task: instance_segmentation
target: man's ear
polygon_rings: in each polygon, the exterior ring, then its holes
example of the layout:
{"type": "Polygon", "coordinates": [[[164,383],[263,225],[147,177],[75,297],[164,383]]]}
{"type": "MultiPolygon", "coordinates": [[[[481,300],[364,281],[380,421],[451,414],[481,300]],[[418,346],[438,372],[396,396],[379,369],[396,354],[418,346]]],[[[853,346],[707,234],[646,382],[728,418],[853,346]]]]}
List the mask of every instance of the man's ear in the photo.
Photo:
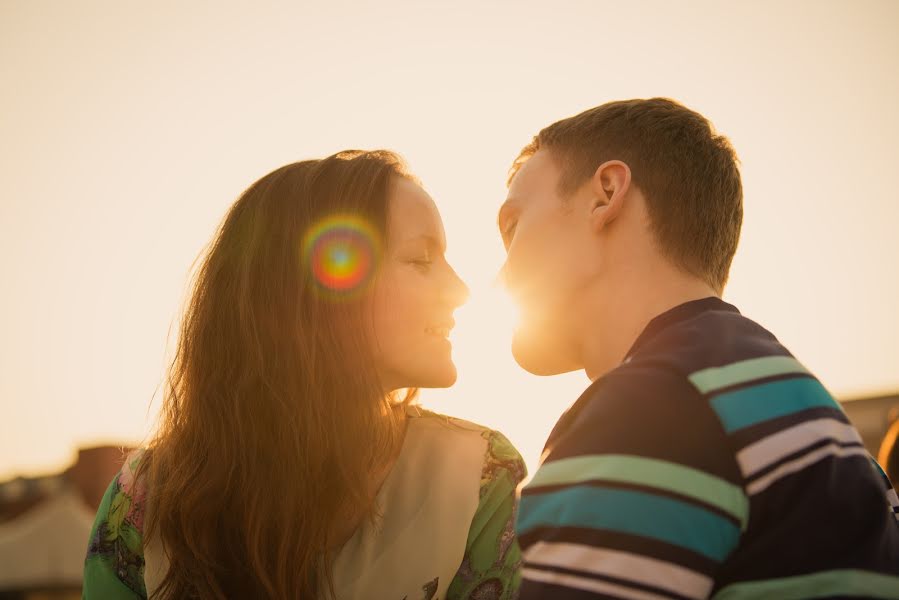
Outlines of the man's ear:
{"type": "Polygon", "coordinates": [[[627,164],[619,160],[611,160],[601,164],[596,170],[591,180],[590,185],[593,198],[590,208],[591,212],[590,217],[592,229],[597,233],[618,217],[628,196],[631,183],[631,171],[627,164]]]}

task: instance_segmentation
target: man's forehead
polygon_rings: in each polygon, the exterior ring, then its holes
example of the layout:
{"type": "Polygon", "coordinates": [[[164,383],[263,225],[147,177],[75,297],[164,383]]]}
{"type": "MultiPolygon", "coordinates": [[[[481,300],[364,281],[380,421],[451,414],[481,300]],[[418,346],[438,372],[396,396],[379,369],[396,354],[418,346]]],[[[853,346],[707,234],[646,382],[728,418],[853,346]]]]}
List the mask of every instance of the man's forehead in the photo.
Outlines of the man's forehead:
{"type": "Polygon", "coordinates": [[[546,149],[541,149],[522,163],[512,179],[509,186],[508,199],[516,199],[521,200],[527,195],[527,191],[535,187],[554,186],[558,176],[558,168],[546,149]]]}

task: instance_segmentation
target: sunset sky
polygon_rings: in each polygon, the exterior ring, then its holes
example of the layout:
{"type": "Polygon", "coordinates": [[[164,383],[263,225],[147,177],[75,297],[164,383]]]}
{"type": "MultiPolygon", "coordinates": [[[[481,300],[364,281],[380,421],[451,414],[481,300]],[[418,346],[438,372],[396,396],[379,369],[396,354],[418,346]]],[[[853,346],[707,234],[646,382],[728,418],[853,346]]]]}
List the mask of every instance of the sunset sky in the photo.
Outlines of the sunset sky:
{"type": "Polygon", "coordinates": [[[0,0],[0,328],[0,478],[59,470],[74,458],[75,447],[100,443],[139,444],[152,430],[191,267],[235,197],[256,178],[289,161],[324,156],[344,148],[390,148],[403,154],[440,207],[447,231],[449,260],[472,289],[453,336],[460,381],[453,389],[423,392],[424,405],[501,429],[518,446],[532,470],[552,424],[589,383],[584,373],[537,379],[516,366],[508,350],[512,318],[508,302],[493,282],[505,255],[495,224],[510,161],[542,126],[607,101],[634,97],[671,96],[707,116],[732,141],[741,159],[745,193],[744,232],[724,298],[773,331],[840,399],[899,389],[899,1],[691,2],[524,1],[251,3],[0,0]]]}

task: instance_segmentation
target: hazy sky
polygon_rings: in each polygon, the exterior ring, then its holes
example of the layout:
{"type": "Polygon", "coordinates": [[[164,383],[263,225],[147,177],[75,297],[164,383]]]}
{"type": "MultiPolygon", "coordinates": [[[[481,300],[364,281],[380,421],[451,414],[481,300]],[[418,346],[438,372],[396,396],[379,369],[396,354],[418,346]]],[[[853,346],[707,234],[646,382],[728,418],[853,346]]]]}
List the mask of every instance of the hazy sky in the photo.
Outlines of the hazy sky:
{"type": "Polygon", "coordinates": [[[0,325],[0,478],[61,468],[80,444],[138,443],[151,431],[159,405],[158,393],[191,266],[229,206],[249,183],[282,164],[347,148],[385,147],[402,152],[437,202],[446,224],[450,260],[470,286],[472,299],[458,314],[454,342],[460,378],[455,389],[423,393],[425,405],[497,427],[515,441],[533,470],[547,432],[588,383],[582,372],[541,380],[518,369],[508,351],[511,318],[493,280],[504,256],[494,219],[505,194],[505,172],[518,151],[543,125],[612,99],[670,96],[705,114],[732,141],[741,159],[746,201],[743,234],[725,297],[774,332],[839,398],[899,389],[899,193],[894,179],[899,168],[899,2],[599,2],[335,2],[303,3],[125,2],[0,0],[0,325]]]}

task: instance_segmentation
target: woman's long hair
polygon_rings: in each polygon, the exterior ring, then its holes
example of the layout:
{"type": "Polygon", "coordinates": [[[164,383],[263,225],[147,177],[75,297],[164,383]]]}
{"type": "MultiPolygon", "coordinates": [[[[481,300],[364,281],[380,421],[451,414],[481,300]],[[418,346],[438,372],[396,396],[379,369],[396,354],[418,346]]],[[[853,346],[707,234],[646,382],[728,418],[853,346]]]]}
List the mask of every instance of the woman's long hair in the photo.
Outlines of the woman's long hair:
{"type": "Polygon", "coordinates": [[[325,159],[293,163],[270,173],[248,188],[231,208],[198,271],[192,296],[183,316],[178,347],[168,376],[161,423],[139,472],[149,481],[147,537],[158,535],[171,565],[156,598],[319,598],[333,589],[330,578],[333,531],[347,514],[371,514],[371,473],[383,466],[402,444],[402,423],[394,399],[385,394],[373,365],[364,292],[340,298],[320,290],[303,253],[304,234],[331,215],[347,215],[364,220],[386,241],[388,196],[395,177],[409,177],[400,158],[389,152],[346,151],[325,159]]]}

